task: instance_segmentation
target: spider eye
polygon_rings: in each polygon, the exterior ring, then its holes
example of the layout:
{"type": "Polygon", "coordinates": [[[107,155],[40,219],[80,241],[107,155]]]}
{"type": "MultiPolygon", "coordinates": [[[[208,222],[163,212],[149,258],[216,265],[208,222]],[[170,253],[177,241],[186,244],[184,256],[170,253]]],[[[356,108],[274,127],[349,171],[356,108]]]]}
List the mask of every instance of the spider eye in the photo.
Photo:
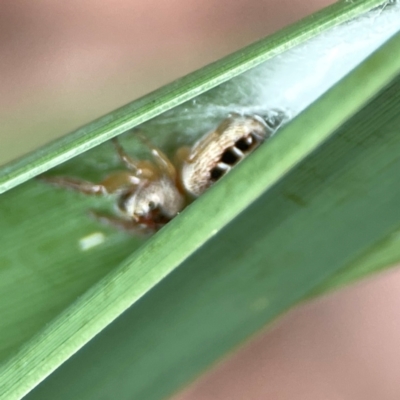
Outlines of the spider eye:
{"type": "Polygon", "coordinates": [[[149,210],[154,210],[156,207],[156,203],[153,201],[149,201],[148,204],[149,210]]]}

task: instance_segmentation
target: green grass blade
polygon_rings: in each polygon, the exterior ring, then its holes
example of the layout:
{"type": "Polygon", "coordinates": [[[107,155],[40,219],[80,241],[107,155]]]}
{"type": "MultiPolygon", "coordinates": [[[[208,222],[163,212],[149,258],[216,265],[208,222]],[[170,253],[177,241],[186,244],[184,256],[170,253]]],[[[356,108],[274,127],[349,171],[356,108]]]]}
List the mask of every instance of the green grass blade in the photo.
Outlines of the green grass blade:
{"type": "Polygon", "coordinates": [[[87,400],[105,397],[157,399],[164,398],[281,313],[350,266],[360,262],[360,257],[399,230],[400,222],[398,172],[400,168],[400,112],[400,62],[396,61],[397,78],[387,70],[390,54],[400,50],[400,34],[395,39],[294,121],[277,137],[228,177],[173,223],[125,265],[117,274],[123,274],[127,280],[126,290],[136,291],[132,267],[144,268],[149,251],[162,240],[166,241],[164,257],[176,257],[174,245],[178,241],[189,246],[192,237],[185,222],[193,222],[194,215],[205,210],[199,204],[206,205],[213,218],[206,219],[200,229],[216,229],[215,222],[228,195],[235,196],[238,183],[252,177],[259,158],[272,167],[282,160],[270,159],[282,146],[289,150],[294,142],[301,147],[303,139],[314,132],[320,137],[340,121],[339,110],[347,110],[350,96],[342,96],[345,89],[361,89],[367,72],[369,77],[388,76],[394,79],[378,96],[350,119],[331,137],[278,182],[269,168],[260,173],[269,188],[244,212],[223,229],[125,314],[27,397],[31,400],[47,398],[56,392],[59,399],[81,398],[87,400]],[[321,113],[322,106],[334,114],[331,121],[327,112],[321,113]],[[173,236],[178,226],[182,236],[173,236]],[[346,107],[338,107],[343,101],[346,107]]]}
{"type": "Polygon", "coordinates": [[[356,259],[347,265],[332,277],[329,281],[325,282],[310,295],[315,296],[330,291],[357,281],[369,275],[399,264],[400,262],[400,230],[393,230],[392,232],[369,248],[356,259]]]}
{"type": "Polygon", "coordinates": [[[17,161],[3,167],[0,171],[0,193],[4,192],[104,142],[111,138],[203,93],[280,53],[314,36],[331,27],[344,22],[372,8],[384,3],[384,0],[355,0],[353,1],[341,1],[275,34],[206,67],[174,82],[97,120],[17,161]]]}
{"type": "MultiPolygon", "coordinates": [[[[247,293],[261,294],[254,287],[254,271],[264,271],[262,260],[271,259],[258,290],[268,293],[267,304],[273,304],[253,319],[248,314],[248,299],[238,296],[234,307],[229,309],[229,324],[218,326],[214,323],[222,315],[211,312],[212,321],[205,325],[211,329],[201,336],[210,339],[210,349],[183,373],[162,385],[138,386],[145,398],[159,398],[161,391],[167,393],[202,369],[216,358],[319,285],[384,234],[388,234],[393,226],[384,219],[378,230],[368,230],[355,241],[342,243],[344,251],[337,253],[327,246],[333,236],[342,233],[343,226],[335,226],[331,221],[344,219],[357,206],[356,202],[344,210],[334,205],[335,191],[323,190],[324,196],[315,198],[319,206],[293,208],[295,196],[289,201],[288,210],[293,217],[293,225],[282,224],[280,229],[266,217],[286,219],[285,206],[280,213],[276,213],[280,198],[274,187],[290,170],[301,172],[301,167],[294,168],[333,135],[334,131],[352,116],[400,72],[400,60],[391,56],[400,52],[400,36],[398,35],[292,122],[278,135],[175,219],[158,234],[142,245],[131,257],[93,286],[8,361],[0,371],[0,392],[6,399],[17,398],[24,395],[146,293],[185,260],[188,264],[181,269],[186,278],[180,283],[185,289],[183,295],[196,284],[186,272],[193,268],[201,276],[204,267],[223,263],[220,279],[213,275],[214,283],[197,295],[213,302],[222,301],[233,294],[226,289],[241,293],[235,285],[239,282],[249,285],[247,293]],[[301,266],[296,251],[304,245],[304,229],[315,237],[324,241],[318,258],[312,259],[309,253],[302,252],[301,266]],[[292,258],[284,261],[289,233],[294,234],[292,258]],[[316,217],[327,208],[332,207],[332,215],[327,215],[324,224],[316,217]],[[232,254],[232,243],[244,252],[244,259],[232,254]],[[256,200],[244,215],[226,227],[229,222],[256,200]],[[243,270],[249,267],[249,276],[243,280],[243,270]],[[224,345],[216,348],[222,337],[227,337],[224,345]],[[202,247],[206,241],[215,237],[210,243],[202,247]],[[244,251],[247,245],[255,251],[244,251]],[[254,179],[254,171],[258,171],[258,178],[254,179]],[[232,199],[228,207],[226,199],[232,199]],[[197,250],[196,255],[188,259],[197,250]]],[[[146,332],[141,317],[133,322],[140,336],[157,335],[158,330],[153,326],[146,332]]],[[[194,307],[183,310],[182,318],[187,317],[190,309],[194,319],[210,310],[211,305],[199,310],[189,298],[188,304],[194,307]]],[[[177,360],[172,357],[155,372],[159,377],[177,360]]],[[[166,293],[159,289],[154,292],[158,296],[175,299],[170,287],[166,293]]],[[[165,351],[179,347],[188,352],[188,348],[176,342],[175,348],[165,344],[165,351]]],[[[397,152],[395,136],[391,130],[393,136],[390,149],[397,152]]],[[[148,380],[153,376],[148,368],[144,368],[148,380]]],[[[360,163],[365,162],[359,145],[359,155],[360,163]]],[[[364,212],[376,203],[369,201],[364,212]]],[[[228,316],[227,309],[215,308],[228,316]]],[[[374,114],[368,109],[369,122],[374,114]]],[[[151,314],[147,314],[147,321],[153,321],[151,314]]],[[[364,129],[365,134],[372,134],[372,130],[364,129]]],[[[324,152],[318,162],[327,158],[324,152]]],[[[179,360],[185,356],[177,352],[179,360]]],[[[157,297],[157,304],[164,302],[157,297]]],[[[394,101],[391,107],[399,104],[394,101]]],[[[207,267],[208,274],[213,272],[207,267]]]]}

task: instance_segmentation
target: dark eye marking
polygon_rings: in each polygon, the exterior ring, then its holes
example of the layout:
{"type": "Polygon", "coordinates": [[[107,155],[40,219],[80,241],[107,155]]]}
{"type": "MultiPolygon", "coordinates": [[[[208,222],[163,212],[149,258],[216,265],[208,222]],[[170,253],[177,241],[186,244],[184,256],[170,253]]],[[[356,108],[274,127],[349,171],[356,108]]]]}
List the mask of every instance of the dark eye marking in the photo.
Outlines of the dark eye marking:
{"type": "Polygon", "coordinates": [[[250,136],[246,137],[248,138],[242,138],[238,140],[235,144],[235,147],[244,152],[248,151],[252,146],[253,144],[253,138],[250,136]]]}
{"type": "Polygon", "coordinates": [[[240,157],[236,154],[235,153],[233,149],[228,148],[228,149],[225,150],[223,154],[222,153],[221,162],[222,162],[228,165],[232,166],[235,164],[236,164],[240,157]]]}
{"type": "Polygon", "coordinates": [[[236,164],[255,148],[259,144],[260,140],[254,133],[250,133],[247,137],[244,137],[236,141],[233,147],[226,149],[221,156],[219,164],[214,167],[210,172],[210,180],[214,182],[221,178],[228,171],[236,164]]]}
{"type": "Polygon", "coordinates": [[[128,191],[126,192],[121,194],[118,199],[117,203],[117,207],[123,212],[125,212],[127,211],[126,206],[127,208],[127,203],[130,198],[132,195],[133,194],[132,191],[128,191]]]}
{"type": "Polygon", "coordinates": [[[214,167],[211,171],[211,179],[212,181],[216,181],[222,177],[225,173],[226,171],[221,169],[218,167],[214,167]]]}
{"type": "Polygon", "coordinates": [[[153,201],[149,201],[148,206],[150,210],[154,210],[157,206],[155,202],[153,201]]]}
{"type": "Polygon", "coordinates": [[[252,151],[260,142],[261,141],[259,136],[255,133],[251,133],[246,137],[242,138],[237,141],[234,146],[238,149],[245,153],[252,151]]]}

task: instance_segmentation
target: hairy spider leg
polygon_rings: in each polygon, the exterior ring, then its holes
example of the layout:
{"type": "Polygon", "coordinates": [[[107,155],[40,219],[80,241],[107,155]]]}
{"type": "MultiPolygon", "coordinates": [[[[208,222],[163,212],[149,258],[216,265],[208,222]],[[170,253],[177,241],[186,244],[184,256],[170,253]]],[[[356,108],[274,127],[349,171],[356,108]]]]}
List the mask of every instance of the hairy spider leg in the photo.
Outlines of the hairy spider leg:
{"type": "Polygon", "coordinates": [[[89,216],[101,223],[110,226],[119,230],[127,232],[132,234],[144,236],[148,235],[152,233],[156,230],[144,225],[139,224],[136,220],[129,220],[107,214],[93,210],[88,211],[89,216]]]}
{"type": "Polygon", "coordinates": [[[176,165],[180,168],[183,164],[184,162],[188,162],[189,157],[191,152],[191,147],[189,146],[183,146],[179,148],[178,148],[174,156],[175,165],[176,165]]]}
{"type": "Polygon", "coordinates": [[[129,170],[133,171],[138,178],[142,180],[155,180],[159,178],[161,174],[159,169],[151,162],[147,160],[137,160],[130,156],[126,152],[122,146],[119,142],[117,138],[113,138],[112,141],[114,145],[118,155],[120,159],[123,163],[129,170]]]}
{"type": "Polygon", "coordinates": [[[88,195],[103,195],[121,192],[127,188],[137,186],[140,181],[138,178],[128,171],[118,171],[108,175],[104,180],[97,184],[92,182],[76,178],[65,176],[41,176],[39,179],[54,186],[60,187],[76,191],[88,195]]]}
{"type": "Polygon", "coordinates": [[[161,151],[158,147],[154,146],[141,132],[135,132],[138,138],[145,146],[149,148],[157,165],[161,171],[165,174],[174,182],[176,181],[177,177],[177,171],[175,166],[170,160],[165,153],[161,151]]]}

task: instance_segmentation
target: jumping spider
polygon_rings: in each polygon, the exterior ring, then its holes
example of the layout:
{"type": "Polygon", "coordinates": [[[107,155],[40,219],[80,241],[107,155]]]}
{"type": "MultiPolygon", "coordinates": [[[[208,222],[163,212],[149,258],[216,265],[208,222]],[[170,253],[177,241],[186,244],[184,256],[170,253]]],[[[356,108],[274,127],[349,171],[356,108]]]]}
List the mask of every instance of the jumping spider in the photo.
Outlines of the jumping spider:
{"type": "Polygon", "coordinates": [[[74,190],[87,195],[114,195],[116,199],[116,209],[118,216],[108,215],[91,210],[91,215],[99,221],[123,230],[142,234],[153,233],[170,221],[190,202],[190,198],[198,197],[210,186],[255,149],[278,129],[286,119],[286,115],[280,111],[273,110],[267,119],[256,115],[242,115],[233,113],[223,120],[217,128],[203,136],[191,147],[181,147],[176,153],[176,162],[174,163],[159,149],[152,144],[141,134],[136,135],[151,152],[154,161],[134,159],[127,154],[116,138],[112,140],[119,158],[125,166],[126,170],[112,173],[98,184],[66,176],[42,177],[46,182],[56,186],[74,190]]]}

